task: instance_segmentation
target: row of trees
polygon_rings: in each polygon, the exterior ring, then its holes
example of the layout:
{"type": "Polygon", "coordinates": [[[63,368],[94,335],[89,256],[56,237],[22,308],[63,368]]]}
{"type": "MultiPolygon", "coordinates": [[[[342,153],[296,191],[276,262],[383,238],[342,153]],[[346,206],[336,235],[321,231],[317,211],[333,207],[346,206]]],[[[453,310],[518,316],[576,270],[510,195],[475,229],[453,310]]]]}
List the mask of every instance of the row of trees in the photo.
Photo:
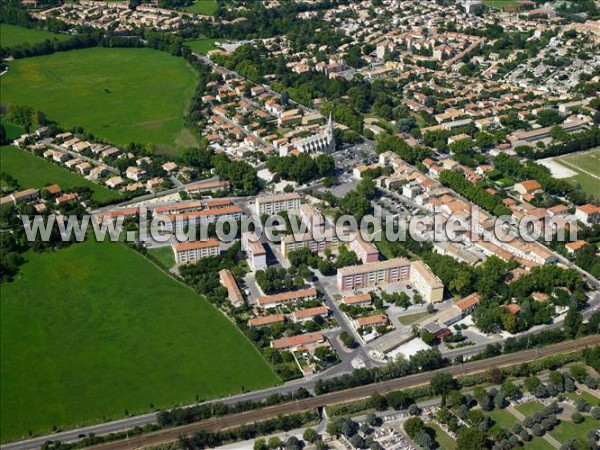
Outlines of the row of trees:
{"type": "Polygon", "coordinates": [[[461,172],[446,170],[441,173],[438,180],[445,186],[455,191],[496,216],[511,215],[511,210],[503,204],[501,198],[488,192],[484,187],[472,183],[465,178],[461,172]]]}

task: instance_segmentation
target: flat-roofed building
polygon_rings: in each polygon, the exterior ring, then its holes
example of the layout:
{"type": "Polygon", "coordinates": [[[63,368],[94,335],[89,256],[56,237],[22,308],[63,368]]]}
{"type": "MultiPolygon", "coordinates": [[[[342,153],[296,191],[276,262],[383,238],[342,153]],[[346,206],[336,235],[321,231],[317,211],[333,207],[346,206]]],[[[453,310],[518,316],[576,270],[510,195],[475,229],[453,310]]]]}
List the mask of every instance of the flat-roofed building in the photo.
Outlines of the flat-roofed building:
{"type": "Polygon", "coordinates": [[[273,315],[261,316],[253,318],[248,321],[248,326],[254,328],[259,328],[285,322],[285,314],[271,314],[273,315]]]}
{"type": "Polygon", "coordinates": [[[300,218],[303,224],[307,227],[309,232],[316,230],[323,230],[325,227],[325,219],[323,215],[313,205],[307,204],[302,204],[299,209],[300,209],[300,218]]]}
{"type": "Polygon", "coordinates": [[[232,272],[228,269],[223,269],[219,272],[220,282],[228,291],[228,298],[231,303],[234,307],[238,307],[244,304],[244,298],[236,280],[232,272]]]}
{"type": "Polygon", "coordinates": [[[265,214],[274,214],[281,211],[299,210],[301,202],[301,196],[297,193],[282,193],[284,194],[279,194],[257,197],[255,203],[256,210],[260,215],[265,214]]]}
{"type": "Polygon", "coordinates": [[[339,269],[337,276],[338,287],[342,292],[352,290],[382,286],[391,283],[405,281],[409,280],[411,268],[410,261],[404,258],[396,258],[390,260],[346,267],[339,269]]]}
{"type": "Polygon", "coordinates": [[[303,323],[307,321],[312,320],[318,316],[325,318],[329,315],[329,309],[324,306],[315,307],[296,311],[292,314],[292,318],[293,322],[298,323],[303,323]]]}
{"type": "Polygon", "coordinates": [[[273,295],[271,295],[259,298],[257,302],[258,306],[265,308],[271,308],[286,304],[294,305],[301,301],[314,300],[317,296],[317,290],[314,288],[285,292],[273,295]]]}
{"type": "Polygon", "coordinates": [[[319,344],[325,344],[326,340],[325,336],[321,333],[310,333],[304,334],[273,340],[270,344],[272,348],[279,350],[292,350],[292,351],[307,347],[308,346],[313,346],[319,344]]]}
{"type": "Polygon", "coordinates": [[[187,264],[194,263],[205,257],[216,256],[219,254],[219,248],[220,242],[214,238],[206,241],[182,242],[183,243],[172,244],[172,249],[174,253],[176,264],[187,264]]]}
{"type": "Polygon", "coordinates": [[[415,261],[411,263],[410,277],[410,281],[414,288],[418,291],[425,301],[432,303],[435,302],[442,302],[444,295],[444,285],[438,277],[434,275],[430,268],[426,264],[421,261],[415,261]]]}

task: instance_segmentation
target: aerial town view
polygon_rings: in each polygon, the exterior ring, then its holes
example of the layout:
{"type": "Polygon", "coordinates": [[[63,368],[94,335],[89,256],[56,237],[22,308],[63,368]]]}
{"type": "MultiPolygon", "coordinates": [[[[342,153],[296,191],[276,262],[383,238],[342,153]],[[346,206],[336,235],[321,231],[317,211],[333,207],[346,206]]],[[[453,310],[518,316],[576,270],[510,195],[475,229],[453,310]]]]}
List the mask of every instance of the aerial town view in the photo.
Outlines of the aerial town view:
{"type": "Polygon", "coordinates": [[[213,448],[232,450],[421,450],[600,450],[600,0],[0,0],[0,450],[195,450],[213,448]]]}

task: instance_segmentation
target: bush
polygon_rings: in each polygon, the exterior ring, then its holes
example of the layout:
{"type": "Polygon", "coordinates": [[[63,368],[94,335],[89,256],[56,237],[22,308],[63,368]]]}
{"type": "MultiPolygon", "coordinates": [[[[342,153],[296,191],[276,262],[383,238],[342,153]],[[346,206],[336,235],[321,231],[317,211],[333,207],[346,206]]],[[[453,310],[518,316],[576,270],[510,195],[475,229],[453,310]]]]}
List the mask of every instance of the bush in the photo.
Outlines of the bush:
{"type": "Polygon", "coordinates": [[[599,420],[600,420],[600,407],[595,407],[591,409],[591,414],[594,419],[599,420]]]}
{"type": "Polygon", "coordinates": [[[585,420],[583,415],[582,414],[578,412],[574,412],[571,417],[572,421],[576,424],[582,423],[585,420]]]}

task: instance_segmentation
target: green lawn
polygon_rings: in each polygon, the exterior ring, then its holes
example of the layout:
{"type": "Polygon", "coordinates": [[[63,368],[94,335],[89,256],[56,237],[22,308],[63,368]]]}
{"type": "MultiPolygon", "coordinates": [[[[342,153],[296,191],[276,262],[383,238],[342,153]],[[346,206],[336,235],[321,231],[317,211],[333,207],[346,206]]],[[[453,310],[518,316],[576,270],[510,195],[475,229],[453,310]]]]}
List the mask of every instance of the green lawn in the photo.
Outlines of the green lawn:
{"type": "Polygon", "coordinates": [[[583,398],[587,401],[587,403],[593,406],[600,406],[600,398],[597,397],[589,393],[584,391],[579,391],[581,392],[577,392],[565,393],[564,395],[569,398],[570,398],[575,401],[578,399],[583,398]]]}
{"type": "Polygon", "coordinates": [[[26,44],[24,43],[35,44],[49,39],[51,40],[55,39],[64,40],[68,38],[69,36],[62,34],[58,34],[42,30],[31,29],[14,25],[6,24],[0,24],[0,41],[2,47],[13,47],[19,45],[26,44]]]}
{"type": "Polygon", "coordinates": [[[516,6],[520,4],[520,2],[516,0],[484,0],[484,4],[487,6],[495,8],[502,8],[512,6],[516,6]]]}
{"type": "Polygon", "coordinates": [[[457,447],[456,441],[450,436],[438,425],[433,423],[426,424],[435,431],[435,440],[438,444],[440,449],[449,450],[455,450],[457,447]]]}
{"type": "Polygon", "coordinates": [[[121,199],[121,194],[98,184],[88,180],[77,174],[37,156],[20,149],[13,146],[4,146],[0,148],[0,166],[2,171],[8,173],[16,179],[22,189],[33,188],[41,188],[50,184],[57,184],[64,189],[87,186],[93,191],[93,198],[99,203],[105,203],[116,200],[121,199]]]}
{"type": "Polygon", "coordinates": [[[487,413],[494,421],[496,426],[500,428],[505,428],[510,429],[518,420],[509,412],[505,410],[501,409],[496,409],[487,413]]]}
{"type": "Polygon", "coordinates": [[[523,448],[526,450],[555,450],[555,448],[547,441],[542,437],[533,437],[533,439],[529,442],[525,444],[523,448]]]}
{"type": "Polygon", "coordinates": [[[141,255],[119,243],[99,243],[89,241],[47,254],[26,254],[27,261],[16,281],[0,285],[0,396],[0,435],[3,442],[26,435],[30,429],[33,433],[47,432],[54,426],[64,428],[123,417],[126,413],[148,412],[152,406],[167,407],[200,399],[212,398],[273,385],[280,382],[267,363],[253,346],[227,318],[196,293],[166,275],[141,255]]]}
{"type": "Polygon", "coordinates": [[[583,191],[600,199],[600,147],[585,152],[562,156],[555,159],[556,163],[557,162],[578,174],[570,178],[566,178],[566,180],[580,184],[583,191]]]}
{"type": "Polygon", "coordinates": [[[421,312],[423,313],[418,313],[400,316],[398,318],[399,322],[403,325],[407,326],[424,318],[428,316],[430,314],[426,312],[421,312]]]}
{"type": "Polygon", "coordinates": [[[554,430],[550,431],[550,435],[563,444],[574,437],[585,437],[588,431],[600,428],[600,421],[594,419],[590,416],[585,416],[584,422],[577,424],[563,419],[561,422],[554,430]]]}
{"type": "Polygon", "coordinates": [[[222,41],[222,39],[216,39],[202,38],[200,39],[185,41],[185,45],[189,46],[195,53],[205,54],[212,50],[216,49],[215,42],[222,41]]]}
{"type": "Polygon", "coordinates": [[[169,269],[175,265],[175,261],[172,248],[169,246],[164,247],[149,249],[149,253],[161,263],[165,268],[169,269]]]}
{"type": "Polygon", "coordinates": [[[10,122],[0,118],[0,123],[5,129],[7,139],[11,141],[21,136],[26,132],[24,128],[19,125],[10,122]]]}
{"type": "Polygon", "coordinates": [[[55,120],[65,127],[80,125],[87,131],[120,145],[136,142],[159,145],[159,150],[167,153],[195,145],[196,141],[191,132],[184,127],[184,117],[198,80],[196,71],[181,58],[151,49],[89,48],[18,60],[11,63],[9,72],[1,78],[1,95],[3,103],[13,103],[33,106],[45,112],[51,120],[55,120]]]}
{"type": "Polygon", "coordinates": [[[196,0],[193,4],[189,6],[184,8],[185,11],[198,14],[207,15],[213,15],[217,11],[218,7],[216,0],[196,0]]]}
{"type": "Polygon", "coordinates": [[[535,413],[542,410],[545,407],[542,403],[536,400],[532,400],[517,406],[515,409],[527,417],[527,416],[531,416],[535,413]]]}

